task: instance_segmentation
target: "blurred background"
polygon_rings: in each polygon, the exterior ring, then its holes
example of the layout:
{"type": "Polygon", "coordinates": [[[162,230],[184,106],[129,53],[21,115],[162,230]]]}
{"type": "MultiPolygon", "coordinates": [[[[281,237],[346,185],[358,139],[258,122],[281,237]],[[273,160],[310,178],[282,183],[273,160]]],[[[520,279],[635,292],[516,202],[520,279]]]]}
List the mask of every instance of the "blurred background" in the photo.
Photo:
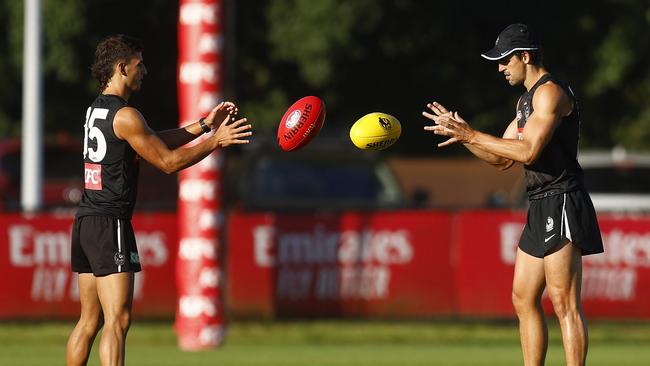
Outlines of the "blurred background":
{"type": "MultiPolygon", "coordinates": [[[[433,99],[457,111],[475,128],[499,136],[514,116],[515,103],[524,89],[509,87],[495,65],[479,56],[492,47],[499,32],[510,23],[527,23],[542,36],[545,67],[572,86],[581,108],[580,160],[599,216],[607,253],[585,259],[584,298],[588,319],[595,319],[591,365],[646,365],[650,360],[650,294],[650,67],[650,3],[646,0],[540,1],[280,0],[223,0],[223,98],[235,101],[255,128],[252,144],[223,151],[221,208],[225,312],[231,321],[230,344],[220,353],[178,354],[170,324],[176,309],[174,266],[178,248],[176,222],[178,180],[143,163],[134,225],[145,270],[136,287],[136,318],[153,321],[133,330],[133,356],[138,364],[321,364],[325,365],[368,364],[516,365],[521,361],[509,290],[516,244],[524,222],[526,201],[520,165],[502,173],[472,157],[463,147],[436,148],[441,139],[421,130],[428,122],[420,114],[433,99]],[[318,138],[300,152],[282,153],[275,141],[278,122],[290,104],[305,95],[317,95],[327,103],[327,118],[318,138]],[[349,128],[361,116],[376,111],[392,114],[402,122],[402,137],[386,151],[371,153],[355,149],[348,139],[349,128]]],[[[24,1],[0,0],[0,226],[2,230],[0,276],[21,279],[4,285],[0,306],[0,363],[35,365],[59,358],[78,308],[75,278],[69,272],[69,224],[82,191],[81,162],[84,113],[99,91],[89,72],[96,44],[108,34],[124,33],[144,39],[144,59],[148,72],[141,91],[129,99],[156,131],[179,126],[177,79],[179,2],[166,0],[43,0],[44,145],[43,216],[27,217],[20,214],[20,191],[24,1]],[[42,344],[38,352],[31,352],[34,343],[42,344]]],[[[550,362],[563,362],[558,326],[551,324],[550,362]]]]}
{"type": "MultiPolygon", "coordinates": [[[[530,1],[523,5],[518,2],[443,2],[360,0],[346,2],[331,0],[262,1],[224,0],[224,98],[239,102],[241,114],[253,121],[256,133],[252,149],[279,151],[273,141],[279,119],[290,104],[304,95],[319,95],[327,104],[327,119],[319,144],[335,150],[351,148],[347,134],[352,123],[365,114],[376,110],[397,116],[404,128],[399,142],[381,154],[381,158],[416,158],[469,157],[463,147],[435,148],[440,139],[422,130],[427,121],[420,115],[429,101],[437,100],[459,112],[477,129],[499,135],[513,116],[514,106],[523,89],[509,87],[493,63],[480,58],[480,53],[490,48],[504,26],[513,22],[526,22],[541,34],[546,67],[571,85],[579,100],[582,114],[581,149],[644,151],[650,149],[650,73],[643,56],[650,51],[649,23],[650,13],[647,1],[530,1]]],[[[84,112],[99,90],[89,71],[95,46],[106,34],[123,33],[143,38],[146,48],[144,55],[148,71],[142,91],[131,99],[155,130],[178,126],[177,65],[178,2],[149,0],[132,3],[121,1],[43,0],[44,113],[46,205],[75,205],[80,195],[69,179],[77,176],[75,165],[63,164],[80,145],[84,112]]],[[[17,209],[18,181],[17,145],[10,144],[21,132],[21,101],[23,1],[0,1],[0,23],[5,28],[0,37],[0,70],[4,76],[0,81],[0,183],[5,207],[17,209]]],[[[442,187],[416,185],[404,166],[393,163],[409,199],[432,206],[474,206],[500,202],[486,196],[498,190],[511,206],[520,200],[520,182],[509,181],[485,189],[478,201],[442,199],[449,193],[442,187]]],[[[176,201],[163,198],[174,186],[162,178],[162,189],[139,199],[140,208],[173,209],[176,201]]]]}

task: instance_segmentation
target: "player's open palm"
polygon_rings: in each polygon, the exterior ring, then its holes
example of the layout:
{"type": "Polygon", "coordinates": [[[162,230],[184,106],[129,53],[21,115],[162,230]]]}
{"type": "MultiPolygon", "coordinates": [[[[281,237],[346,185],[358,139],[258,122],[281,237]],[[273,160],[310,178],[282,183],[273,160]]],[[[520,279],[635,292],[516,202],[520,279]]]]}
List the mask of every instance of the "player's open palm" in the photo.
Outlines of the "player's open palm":
{"type": "Polygon", "coordinates": [[[252,135],[252,125],[248,123],[246,118],[242,118],[234,121],[231,120],[235,117],[228,115],[219,126],[214,133],[212,138],[216,139],[219,147],[226,147],[235,144],[246,144],[250,142],[248,137],[252,135]]]}
{"type": "Polygon", "coordinates": [[[238,112],[238,107],[234,103],[227,101],[220,103],[214,107],[205,119],[206,125],[213,129],[219,126],[220,123],[230,116],[235,116],[238,112]]]}

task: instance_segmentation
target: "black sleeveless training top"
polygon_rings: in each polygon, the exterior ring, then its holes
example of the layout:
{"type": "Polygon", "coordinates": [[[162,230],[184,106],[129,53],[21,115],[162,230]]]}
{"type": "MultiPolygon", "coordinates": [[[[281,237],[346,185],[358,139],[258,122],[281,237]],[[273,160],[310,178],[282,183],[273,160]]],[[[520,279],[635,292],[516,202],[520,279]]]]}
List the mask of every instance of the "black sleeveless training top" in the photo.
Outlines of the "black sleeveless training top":
{"type": "Polygon", "coordinates": [[[86,216],[107,216],[124,219],[131,219],[136,199],[139,164],[138,157],[127,141],[118,139],[113,131],[113,121],[117,111],[128,105],[126,101],[115,95],[102,95],[98,96],[86,112],[86,121],[84,125],[84,189],[77,213],[77,217],[86,216]]]}
{"type": "Polygon", "coordinates": [[[517,105],[518,131],[521,139],[527,119],[533,112],[533,96],[538,86],[550,81],[561,87],[574,104],[571,114],[562,118],[551,138],[541,152],[537,160],[532,165],[525,165],[525,173],[528,195],[530,199],[536,199],[548,196],[577,190],[583,188],[583,175],[582,170],[577,160],[577,154],[580,124],[578,104],[575,96],[569,86],[558,80],[549,74],[544,74],[530,90],[522,94],[517,105]]]}

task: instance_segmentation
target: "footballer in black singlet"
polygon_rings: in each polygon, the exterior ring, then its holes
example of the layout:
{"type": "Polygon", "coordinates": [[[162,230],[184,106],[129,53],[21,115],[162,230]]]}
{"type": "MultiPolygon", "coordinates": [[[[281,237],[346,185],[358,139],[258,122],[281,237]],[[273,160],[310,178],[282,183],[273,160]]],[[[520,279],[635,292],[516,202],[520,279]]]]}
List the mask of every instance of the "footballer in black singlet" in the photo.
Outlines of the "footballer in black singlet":
{"type": "Polygon", "coordinates": [[[72,236],[72,267],[74,272],[87,273],[91,272],[98,276],[112,273],[141,270],[132,226],[130,222],[136,199],[139,165],[138,156],[127,141],[118,139],[113,131],[113,121],[116,114],[122,107],[129,106],[127,102],[118,96],[100,94],[87,110],[84,128],[84,190],[75,219],[72,236]]]}
{"type": "Polygon", "coordinates": [[[585,255],[603,252],[602,240],[593,205],[584,187],[582,170],[577,160],[577,154],[580,124],[579,111],[577,101],[570,87],[548,74],[544,74],[530,89],[521,96],[517,105],[517,117],[518,137],[522,138],[527,119],[533,112],[533,96],[539,86],[551,81],[560,87],[571,100],[573,108],[570,114],[562,118],[550,139],[534,163],[525,166],[526,187],[530,202],[526,226],[522,234],[519,246],[526,253],[541,258],[560,244],[570,241],[580,248],[585,255]]]}
{"type": "Polygon", "coordinates": [[[573,107],[572,113],[563,118],[554,132],[551,138],[540,154],[537,160],[532,165],[525,165],[525,174],[528,194],[531,199],[540,198],[550,195],[574,191],[583,187],[583,175],[582,170],[577,160],[577,154],[580,124],[579,111],[576,99],[570,88],[549,74],[544,74],[535,84],[532,88],[520,97],[517,107],[518,131],[521,136],[527,120],[533,111],[533,95],[539,86],[550,81],[560,86],[571,100],[573,107]]]}
{"type": "Polygon", "coordinates": [[[137,155],[127,141],[118,139],[115,135],[113,128],[113,119],[118,111],[129,104],[119,96],[109,95],[99,95],[86,112],[86,122],[84,126],[84,177],[85,185],[77,216],[103,215],[130,220],[135,205],[139,165],[137,155]]]}

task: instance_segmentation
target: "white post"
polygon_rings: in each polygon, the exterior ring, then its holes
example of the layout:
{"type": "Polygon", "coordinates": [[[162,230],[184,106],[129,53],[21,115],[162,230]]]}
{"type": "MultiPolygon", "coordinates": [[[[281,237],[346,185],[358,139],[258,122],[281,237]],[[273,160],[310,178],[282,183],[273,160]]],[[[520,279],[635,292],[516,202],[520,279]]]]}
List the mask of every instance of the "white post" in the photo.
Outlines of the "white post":
{"type": "Polygon", "coordinates": [[[22,131],[21,203],[23,211],[32,212],[38,211],[42,206],[42,81],[41,58],[41,0],[25,0],[23,78],[22,131]]]}

